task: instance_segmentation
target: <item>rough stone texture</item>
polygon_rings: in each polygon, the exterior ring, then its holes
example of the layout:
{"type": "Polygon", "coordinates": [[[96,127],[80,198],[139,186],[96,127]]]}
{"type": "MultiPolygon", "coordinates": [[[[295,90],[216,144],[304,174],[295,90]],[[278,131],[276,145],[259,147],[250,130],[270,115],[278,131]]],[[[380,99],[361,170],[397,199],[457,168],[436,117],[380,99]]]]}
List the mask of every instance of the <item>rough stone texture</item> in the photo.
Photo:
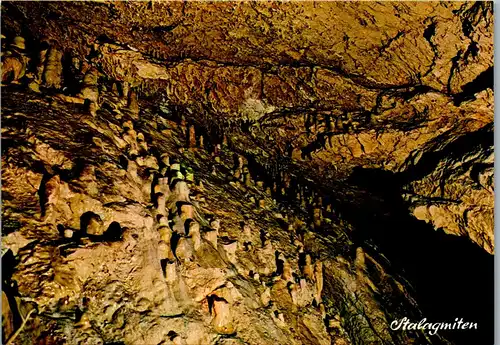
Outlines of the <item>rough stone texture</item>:
{"type": "MultiPolygon", "coordinates": [[[[409,193],[405,195],[413,206],[413,213],[416,218],[431,223],[437,228],[443,228],[446,233],[461,236],[467,236],[491,254],[494,250],[494,226],[493,222],[494,214],[494,180],[493,171],[494,157],[492,131],[488,129],[477,133],[468,140],[472,147],[460,156],[450,154],[451,150],[445,148],[434,169],[420,179],[413,182],[408,186],[409,193]]],[[[459,141],[448,145],[457,147],[454,151],[458,151],[464,140],[459,141]]]]}
{"type": "MultiPolygon", "coordinates": [[[[6,338],[21,328],[15,342],[55,344],[433,344],[466,343],[471,339],[490,339],[488,326],[482,334],[429,336],[421,332],[392,332],[389,323],[404,316],[418,320],[429,312],[421,284],[405,280],[407,266],[397,268],[398,257],[387,257],[376,241],[378,229],[362,229],[357,220],[395,217],[383,207],[395,199],[399,210],[422,221],[422,236],[426,236],[425,221],[451,235],[469,238],[475,249],[493,254],[493,7],[491,2],[240,2],[99,2],[2,2],[2,67],[2,148],[3,245],[12,257],[4,283],[10,308],[4,309],[6,338]],[[12,44],[16,35],[26,38],[25,50],[12,44]],[[392,199],[386,202],[376,192],[385,189],[392,199]],[[375,179],[387,173],[394,179],[375,179]],[[371,177],[361,182],[355,176],[371,177]],[[13,60],[17,70],[8,69],[13,60]]],[[[479,287],[453,286],[452,296],[477,293],[479,287]]],[[[471,264],[481,266],[485,258],[471,264]]]]}

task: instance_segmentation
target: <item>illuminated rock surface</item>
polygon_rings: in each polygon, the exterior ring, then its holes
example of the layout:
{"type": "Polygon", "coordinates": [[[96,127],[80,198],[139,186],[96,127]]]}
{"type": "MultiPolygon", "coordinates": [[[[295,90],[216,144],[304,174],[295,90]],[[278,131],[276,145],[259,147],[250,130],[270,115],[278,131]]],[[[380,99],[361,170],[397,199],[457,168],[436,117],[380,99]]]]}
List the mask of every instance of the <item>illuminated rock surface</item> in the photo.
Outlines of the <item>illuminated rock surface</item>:
{"type": "Polygon", "coordinates": [[[112,2],[2,2],[2,146],[3,336],[17,344],[465,344],[492,342],[493,270],[493,3],[268,2],[264,3],[150,2],[112,2]],[[389,323],[405,316],[413,320],[452,321],[457,317],[480,324],[479,331],[442,332],[431,337],[420,331],[392,331],[389,323]]]}

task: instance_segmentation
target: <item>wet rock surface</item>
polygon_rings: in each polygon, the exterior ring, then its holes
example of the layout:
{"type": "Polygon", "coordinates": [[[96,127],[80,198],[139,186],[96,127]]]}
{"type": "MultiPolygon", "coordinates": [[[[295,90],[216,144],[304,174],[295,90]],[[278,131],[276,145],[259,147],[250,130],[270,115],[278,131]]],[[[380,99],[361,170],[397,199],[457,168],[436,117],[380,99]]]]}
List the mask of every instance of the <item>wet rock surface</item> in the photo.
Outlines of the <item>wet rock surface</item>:
{"type": "Polygon", "coordinates": [[[219,3],[171,2],[30,3],[4,2],[2,6],[2,195],[3,341],[24,344],[470,344],[473,340],[489,343],[492,338],[493,256],[493,18],[491,3],[219,3]],[[443,331],[433,337],[421,331],[392,331],[389,323],[404,316],[413,320],[446,321],[461,317],[480,324],[479,330],[462,332],[443,331]]]}

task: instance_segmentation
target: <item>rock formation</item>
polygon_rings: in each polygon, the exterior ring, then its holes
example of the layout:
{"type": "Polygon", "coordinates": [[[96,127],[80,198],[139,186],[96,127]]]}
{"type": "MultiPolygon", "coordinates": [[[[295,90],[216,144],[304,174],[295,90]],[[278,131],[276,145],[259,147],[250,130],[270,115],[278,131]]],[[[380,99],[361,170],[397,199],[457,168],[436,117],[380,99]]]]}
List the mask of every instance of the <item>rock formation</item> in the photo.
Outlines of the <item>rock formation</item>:
{"type": "Polygon", "coordinates": [[[464,344],[493,342],[493,235],[493,7],[491,2],[95,2],[3,2],[2,7],[2,195],[3,341],[8,344],[412,344],[464,344]],[[439,322],[463,318],[480,324],[479,330],[463,333],[444,330],[433,336],[424,330],[394,331],[390,322],[404,317],[439,322]]]}

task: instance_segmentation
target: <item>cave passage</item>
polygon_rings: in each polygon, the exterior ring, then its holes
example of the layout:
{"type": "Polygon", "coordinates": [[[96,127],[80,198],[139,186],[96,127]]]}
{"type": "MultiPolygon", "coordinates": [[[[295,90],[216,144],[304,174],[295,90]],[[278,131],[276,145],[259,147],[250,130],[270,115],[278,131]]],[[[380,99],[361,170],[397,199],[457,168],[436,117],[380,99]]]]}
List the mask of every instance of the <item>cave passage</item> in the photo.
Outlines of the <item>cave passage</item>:
{"type": "Polygon", "coordinates": [[[442,330],[438,333],[456,344],[492,344],[494,333],[494,256],[489,254],[467,238],[446,234],[441,230],[435,230],[432,226],[409,215],[408,206],[401,196],[401,181],[396,174],[375,169],[360,169],[351,176],[351,181],[370,193],[372,198],[364,199],[361,203],[345,205],[342,213],[356,228],[357,241],[372,241],[389,260],[395,270],[408,280],[414,289],[414,296],[427,322],[453,322],[457,318],[463,318],[464,322],[478,322],[478,330],[446,331],[442,330]]]}

